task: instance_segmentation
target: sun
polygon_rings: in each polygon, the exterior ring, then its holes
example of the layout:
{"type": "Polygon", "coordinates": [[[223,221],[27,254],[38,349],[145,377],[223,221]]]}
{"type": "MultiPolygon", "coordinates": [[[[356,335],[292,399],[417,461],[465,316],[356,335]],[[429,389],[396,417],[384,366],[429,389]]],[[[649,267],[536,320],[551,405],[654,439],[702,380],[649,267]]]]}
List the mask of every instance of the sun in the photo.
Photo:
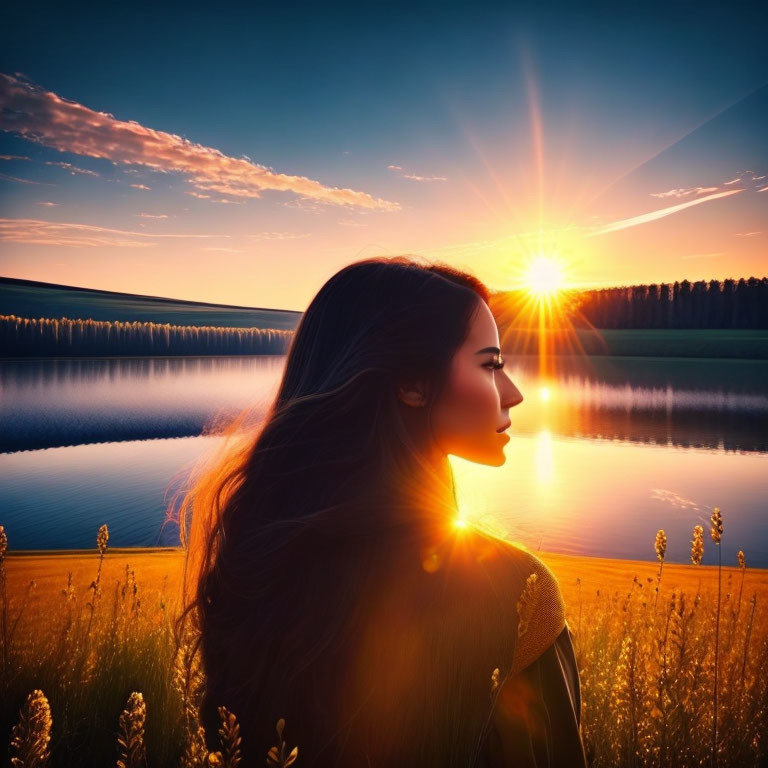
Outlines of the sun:
{"type": "Polygon", "coordinates": [[[534,258],[530,263],[525,276],[525,281],[528,291],[538,297],[547,297],[553,295],[563,286],[563,270],[561,262],[556,257],[540,255],[534,258]]]}

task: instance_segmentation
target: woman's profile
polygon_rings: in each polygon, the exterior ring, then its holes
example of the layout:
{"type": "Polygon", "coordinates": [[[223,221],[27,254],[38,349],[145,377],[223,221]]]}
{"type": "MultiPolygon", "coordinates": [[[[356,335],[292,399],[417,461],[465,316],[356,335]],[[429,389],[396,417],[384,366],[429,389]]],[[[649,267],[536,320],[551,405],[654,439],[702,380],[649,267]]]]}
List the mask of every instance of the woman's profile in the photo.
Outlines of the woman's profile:
{"type": "Polygon", "coordinates": [[[185,581],[192,585],[182,621],[194,621],[206,679],[200,714],[212,749],[216,747],[217,707],[223,704],[239,719],[243,765],[264,765],[279,717],[285,719],[284,741],[298,747],[297,767],[398,766],[585,766],[580,730],[579,676],[559,585],[547,565],[525,549],[472,525],[459,526],[449,454],[494,467],[504,464],[510,410],[524,399],[503,367],[497,326],[488,304],[490,291],[474,276],[445,265],[400,256],[365,259],[346,266],[326,281],[303,314],[293,336],[275,397],[254,434],[198,480],[182,502],[182,539],[187,549],[185,581]],[[524,595],[529,616],[523,625],[517,608],[524,595]]]}

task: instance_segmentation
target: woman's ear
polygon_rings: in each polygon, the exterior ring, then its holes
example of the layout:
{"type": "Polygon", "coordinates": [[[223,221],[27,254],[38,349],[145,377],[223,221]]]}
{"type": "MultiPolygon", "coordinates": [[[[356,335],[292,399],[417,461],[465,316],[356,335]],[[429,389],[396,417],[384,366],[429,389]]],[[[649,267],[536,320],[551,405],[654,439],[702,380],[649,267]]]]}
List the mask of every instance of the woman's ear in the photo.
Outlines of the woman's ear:
{"type": "Polygon", "coordinates": [[[397,395],[400,400],[407,405],[414,407],[420,407],[426,404],[426,400],[422,388],[417,385],[397,385],[397,395]]]}

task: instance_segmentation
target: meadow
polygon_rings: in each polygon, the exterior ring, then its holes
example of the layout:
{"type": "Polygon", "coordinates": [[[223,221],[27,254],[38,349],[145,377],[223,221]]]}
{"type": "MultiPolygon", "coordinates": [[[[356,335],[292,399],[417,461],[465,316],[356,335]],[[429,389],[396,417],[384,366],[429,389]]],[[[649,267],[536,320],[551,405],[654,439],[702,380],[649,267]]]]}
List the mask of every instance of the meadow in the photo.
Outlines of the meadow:
{"type": "MultiPolygon", "coordinates": [[[[220,750],[208,754],[197,716],[202,671],[189,654],[189,636],[175,656],[171,621],[178,607],[184,551],[177,549],[109,549],[107,527],[102,525],[94,551],[2,552],[3,625],[2,732],[14,765],[64,765],[173,766],[238,765],[239,736],[236,715],[221,707],[220,750]]],[[[661,531],[649,546],[649,561],[619,560],[537,552],[559,579],[567,607],[566,619],[572,631],[582,684],[582,734],[590,766],[755,766],[765,764],[768,728],[768,570],[749,568],[742,552],[737,563],[719,567],[699,565],[704,539],[700,526],[692,538],[692,564],[665,563],[666,536],[661,531]]],[[[290,742],[290,723],[276,722],[276,745],[263,745],[268,765],[301,765],[301,748],[290,742]]],[[[7,545],[7,534],[0,528],[0,549],[7,545]]]]}

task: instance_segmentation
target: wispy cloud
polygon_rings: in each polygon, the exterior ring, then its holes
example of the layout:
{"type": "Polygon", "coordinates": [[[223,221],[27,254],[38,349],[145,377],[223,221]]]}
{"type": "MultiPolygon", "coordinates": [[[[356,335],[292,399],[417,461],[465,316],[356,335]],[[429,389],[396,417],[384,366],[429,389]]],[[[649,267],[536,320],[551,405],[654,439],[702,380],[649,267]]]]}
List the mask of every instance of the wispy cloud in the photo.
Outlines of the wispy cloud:
{"type": "Polygon", "coordinates": [[[749,237],[761,234],[763,232],[759,231],[749,231],[751,232],[739,233],[735,233],[735,236],[742,237],[749,237]]]}
{"type": "Polygon", "coordinates": [[[46,161],[45,164],[48,165],[60,167],[71,172],[71,174],[76,175],[76,174],[87,175],[98,177],[100,174],[88,169],[82,169],[67,162],[51,161],[46,161]]]}
{"type": "Polygon", "coordinates": [[[191,234],[177,233],[152,233],[126,230],[69,222],[55,222],[33,219],[0,219],[0,241],[53,246],[97,247],[102,246],[135,247],[150,247],[156,245],[154,241],[160,238],[178,238],[201,239],[229,237],[226,235],[191,234]]]}
{"type": "Polygon", "coordinates": [[[597,228],[592,234],[599,235],[653,221],[667,216],[690,207],[709,201],[736,194],[743,191],[742,189],[734,189],[701,197],[676,205],[643,214],[633,217],[613,222],[597,228]]]}
{"type": "Polygon", "coordinates": [[[39,185],[56,186],[50,183],[32,180],[14,176],[9,174],[0,173],[0,179],[21,183],[39,185]]]}
{"type": "Polygon", "coordinates": [[[682,259],[692,259],[713,257],[717,257],[725,255],[724,252],[712,252],[710,253],[692,254],[681,256],[682,259]]]}
{"type": "Polygon", "coordinates": [[[30,161],[30,158],[26,156],[8,155],[0,155],[0,160],[21,160],[30,161]]]}
{"type": "Polygon", "coordinates": [[[740,182],[742,180],[740,176],[731,180],[722,183],[727,186],[740,182]]]}
{"type": "Polygon", "coordinates": [[[152,189],[148,186],[141,184],[130,184],[131,187],[143,190],[150,190],[152,189]]]}
{"type": "Polygon", "coordinates": [[[60,205],[59,203],[48,201],[39,201],[35,203],[38,205],[49,207],[55,207],[60,205]]]}
{"type": "Polygon", "coordinates": [[[719,187],[695,187],[691,188],[687,188],[673,189],[665,192],[655,193],[650,193],[651,197],[664,198],[672,197],[679,198],[687,197],[693,195],[705,194],[717,191],[719,187]]]}
{"type": "Polygon", "coordinates": [[[246,198],[258,198],[264,190],[285,191],[310,198],[321,203],[387,211],[400,210],[398,203],[374,197],[367,193],[345,188],[330,187],[307,177],[287,175],[245,159],[228,156],[218,150],[169,133],[152,129],[134,121],[119,120],[110,114],[96,111],[76,102],[65,99],[34,84],[0,72],[0,128],[51,148],[85,156],[108,159],[115,164],[140,165],[155,171],[182,173],[197,190],[246,198]]]}
{"type": "Polygon", "coordinates": [[[310,237],[310,233],[298,233],[274,231],[274,232],[265,231],[262,232],[244,235],[245,238],[251,240],[283,240],[302,239],[310,237]]]}
{"type": "Polygon", "coordinates": [[[403,168],[397,165],[387,165],[388,170],[401,171],[400,176],[407,179],[421,182],[438,181],[447,181],[447,177],[441,176],[424,176],[411,173],[402,172],[403,168]]]}
{"type": "Polygon", "coordinates": [[[147,219],[154,219],[158,220],[165,219],[169,218],[168,214],[152,214],[143,212],[135,215],[139,217],[147,219]]]}

